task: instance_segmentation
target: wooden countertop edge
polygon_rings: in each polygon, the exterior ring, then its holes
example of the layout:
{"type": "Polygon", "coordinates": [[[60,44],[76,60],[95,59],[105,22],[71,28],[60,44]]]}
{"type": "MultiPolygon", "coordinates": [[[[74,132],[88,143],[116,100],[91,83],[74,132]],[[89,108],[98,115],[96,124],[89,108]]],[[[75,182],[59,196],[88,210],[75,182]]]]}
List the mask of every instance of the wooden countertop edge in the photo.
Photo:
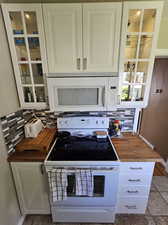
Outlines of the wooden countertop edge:
{"type": "MultiPolygon", "coordinates": [[[[143,144],[147,145],[150,150],[154,151],[154,155],[153,157],[149,155],[149,157],[144,157],[144,158],[140,156],[138,157],[136,154],[135,156],[133,155],[137,153],[136,152],[126,155],[128,153],[124,152],[124,154],[122,157],[123,151],[123,150],[121,151],[115,146],[116,144],[113,143],[115,147],[116,152],[119,158],[119,161],[122,162],[159,162],[163,164],[165,164],[164,159],[153,149],[142,140],[141,137],[140,137],[137,135],[131,137],[134,137],[134,138],[139,137],[143,144]]],[[[9,156],[8,158],[8,162],[44,162],[47,155],[48,154],[43,154],[45,155],[39,155],[32,157],[28,158],[30,157],[25,158],[19,157],[13,158],[9,156]]],[[[131,135],[131,133],[129,137],[129,135],[124,137],[123,139],[115,139],[118,145],[121,140],[121,145],[126,144],[130,145],[129,144],[128,139],[132,136],[131,135]],[[128,143],[124,143],[125,142],[126,142],[128,143]]]]}
{"type": "Polygon", "coordinates": [[[147,159],[135,159],[132,158],[128,159],[120,159],[120,162],[159,162],[163,164],[164,164],[164,160],[162,159],[155,158],[157,159],[154,158],[150,159],[151,158],[147,159]]]}

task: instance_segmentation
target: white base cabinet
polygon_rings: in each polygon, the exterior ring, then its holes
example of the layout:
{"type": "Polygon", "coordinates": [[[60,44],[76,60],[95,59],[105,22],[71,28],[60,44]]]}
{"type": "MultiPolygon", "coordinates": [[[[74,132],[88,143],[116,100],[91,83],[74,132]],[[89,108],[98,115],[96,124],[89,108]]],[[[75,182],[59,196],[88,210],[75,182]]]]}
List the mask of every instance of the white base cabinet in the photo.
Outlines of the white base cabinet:
{"type": "Polygon", "coordinates": [[[122,213],[127,214],[145,214],[145,213],[147,206],[150,189],[151,185],[154,167],[155,163],[153,162],[121,162],[120,166],[119,185],[118,196],[117,209],[117,213],[122,214],[122,213]]]}
{"type": "MultiPolygon", "coordinates": [[[[153,173],[155,162],[121,162],[120,167],[119,184],[117,206],[116,213],[123,214],[145,214],[147,206],[153,173]]],[[[45,171],[41,170],[42,163],[38,162],[12,162],[11,164],[18,197],[21,209],[23,215],[28,214],[50,214],[49,193],[48,182],[45,171]]],[[[55,207],[53,215],[53,220],[57,220],[59,218],[59,222],[68,222],[68,219],[72,212],[71,207],[67,208],[55,207]]],[[[114,219],[114,210],[109,215],[109,208],[95,208],[95,214],[97,213],[102,216],[104,222],[104,218],[103,214],[107,216],[107,221],[111,220],[112,222],[114,219]]],[[[93,222],[91,221],[87,221],[87,218],[76,218],[77,214],[81,215],[81,213],[86,212],[86,216],[90,208],[84,209],[78,208],[74,217],[74,222],[79,222],[80,220],[84,222],[93,222]]],[[[98,215],[98,222],[101,222],[101,219],[98,215]]]]}
{"type": "Polygon", "coordinates": [[[46,174],[41,170],[42,163],[38,162],[12,162],[11,165],[13,173],[15,183],[18,197],[21,210],[23,215],[28,214],[50,214],[49,196],[49,192],[46,174]]]}

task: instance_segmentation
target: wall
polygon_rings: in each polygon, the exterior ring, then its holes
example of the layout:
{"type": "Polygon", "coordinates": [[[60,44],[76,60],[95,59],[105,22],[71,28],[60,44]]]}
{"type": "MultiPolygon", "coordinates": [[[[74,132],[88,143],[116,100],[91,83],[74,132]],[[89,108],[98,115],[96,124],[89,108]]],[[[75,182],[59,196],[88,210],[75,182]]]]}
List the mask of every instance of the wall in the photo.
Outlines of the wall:
{"type": "Polygon", "coordinates": [[[3,20],[1,10],[0,13],[0,38],[0,52],[1,56],[0,65],[0,116],[2,116],[11,112],[18,110],[19,105],[17,93],[15,83],[13,72],[13,68],[12,67],[8,45],[3,24],[3,20]]]}
{"type": "Polygon", "coordinates": [[[0,225],[17,225],[20,218],[21,217],[19,209],[15,191],[11,174],[11,169],[10,171],[9,165],[6,160],[7,156],[7,152],[6,147],[4,143],[1,129],[0,127],[0,181],[0,225]]]}
{"type": "Polygon", "coordinates": [[[162,18],[160,28],[158,41],[157,48],[160,49],[168,49],[168,40],[167,42],[168,36],[168,0],[165,0],[164,3],[162,18]]]}
{"type": "MultiPolygon", "coordinates": [[[[16,196],[10,168],[6,160],[7,156],[7,152],[6,148],[2,134],[1,125],[0,128],[0,225],[17,225],[20,218],[21,217],[16,196]]],[[[11,62],[5,31],[3,24],[2,14],[0,10],[0,52],[1,56],[0,65],[0,117],[5,115],[18,110],[19,106],[17,94],[15,84],[11,62]]]]}

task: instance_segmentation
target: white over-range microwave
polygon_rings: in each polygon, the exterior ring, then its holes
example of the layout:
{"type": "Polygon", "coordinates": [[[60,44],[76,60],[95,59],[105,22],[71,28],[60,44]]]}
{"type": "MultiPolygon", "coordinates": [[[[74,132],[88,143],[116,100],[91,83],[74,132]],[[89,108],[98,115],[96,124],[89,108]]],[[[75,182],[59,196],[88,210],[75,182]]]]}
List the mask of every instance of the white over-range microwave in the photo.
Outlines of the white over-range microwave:
{"type": "Polygon", "coordinates": [[[50,110],[57,111],[108,111],[115,110],[118,102],[118,84],[119,80],[118,77],[86,77],[58,78],[49,77],[47,80],[49,99],[50,110]]]}

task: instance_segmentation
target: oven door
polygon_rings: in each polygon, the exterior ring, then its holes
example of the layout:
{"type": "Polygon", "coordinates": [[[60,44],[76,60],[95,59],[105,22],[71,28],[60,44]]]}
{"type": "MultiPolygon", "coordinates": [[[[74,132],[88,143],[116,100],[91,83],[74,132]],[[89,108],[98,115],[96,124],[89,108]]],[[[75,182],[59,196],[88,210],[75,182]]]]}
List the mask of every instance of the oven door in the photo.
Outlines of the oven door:
{"type": "Polygon", "coordinates": [[[50,109],[56,111],[91,111],[100,110],[98,111],[106,110],[107,104],[106,105],[108,90],[108,78],[98,77],[100,78],[92,78],[88,77],[86,78],[80,77],[82,78],[48,78],[47,83],[48,81],[48,85],[49,99],[50,109]]]}
{"type": "Polygon", "coordinates": [[[103,170],[101,171],[95,170],[93,173],[94,188],[93,195],[92,197],[86,196],[76,196],[75,193],[75,175],[72,173],[68,175],[68,181],[67,194],[68,196],[66,200],[60,201],[55,202],[54,205],[59,206],[96,206],[94,207],[103,206],[112,206],[112,207],[116,205],[117,196],[118,180],[118,167],[114,167],[111,172],[110,170],[107,171],[103,170]]]}

